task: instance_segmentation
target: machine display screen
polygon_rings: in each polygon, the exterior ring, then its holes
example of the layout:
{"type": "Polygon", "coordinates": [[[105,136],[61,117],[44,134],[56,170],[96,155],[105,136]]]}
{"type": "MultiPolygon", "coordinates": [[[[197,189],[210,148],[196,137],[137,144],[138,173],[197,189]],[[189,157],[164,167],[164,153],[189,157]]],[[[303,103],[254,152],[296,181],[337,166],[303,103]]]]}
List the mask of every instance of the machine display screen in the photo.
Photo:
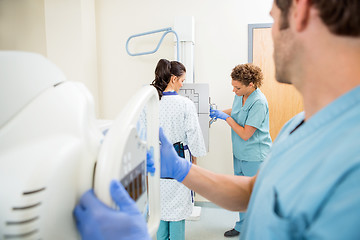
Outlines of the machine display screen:
{"type": "Polygon", "coordinates": [[[121,182],[129,194],[131,198],[135,201],[146,191],[146,187],[145,168],[145,161],[144,161],[136,167],[128,174],[121,180],[121,182]]]}

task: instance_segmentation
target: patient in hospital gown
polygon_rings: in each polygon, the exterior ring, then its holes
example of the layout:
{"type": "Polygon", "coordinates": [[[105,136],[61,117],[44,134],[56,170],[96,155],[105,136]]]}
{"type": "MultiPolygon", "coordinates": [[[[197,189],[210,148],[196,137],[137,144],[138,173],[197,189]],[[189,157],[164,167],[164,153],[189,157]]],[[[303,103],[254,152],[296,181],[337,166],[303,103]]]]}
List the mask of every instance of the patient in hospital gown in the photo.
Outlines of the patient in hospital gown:
{"type": "MultiPolygon", "coordinates": [[[[180,149],[184,148],[183,153],[188,161],[192,161],[196,157],[204,156],[206,152],[204,141],[194,103],[190,99],[177,95],[185,79],[186,69],[180,62],[161,59],[158,63],[155,72],[155,79],[151,84],[158,90],[160,101],[159,115],[160,125],[163,129],[170,142],[177,145],[180,149]]],[[[185,239],[185,219],[191,214],[193,206],[193,197],[190,190],[182,184],[173,179],[160,179],[161,216],[161,220],[157,236],[157,240],[167,239],[176,240],[185,239]]]]}

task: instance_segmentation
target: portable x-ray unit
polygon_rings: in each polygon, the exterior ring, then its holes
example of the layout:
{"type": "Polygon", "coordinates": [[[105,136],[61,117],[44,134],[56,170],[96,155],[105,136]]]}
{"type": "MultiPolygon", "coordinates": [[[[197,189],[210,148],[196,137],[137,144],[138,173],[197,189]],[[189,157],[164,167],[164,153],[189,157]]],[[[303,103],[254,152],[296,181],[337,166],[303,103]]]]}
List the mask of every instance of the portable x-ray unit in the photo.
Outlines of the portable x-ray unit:
{"type": "Polygon", "coordinates": [[[105,136],[100,129],[95,118],[93,100],[91,94],[81,83],[65,81],[63,73],[53,64],[39,54],[9,51],[0,51],[0,103],[1,107],[0,124],[0,239],[38,239],[47,240],[80,239],[72,213],[74,207],[82,194],[87,190],[93,187],[98,198],[108,205],[114,206],[109,192],[110,180],[116,179],[120,180],[145,216],[147,207],[149,207],[148,224],[150,236],[154,236],[157,230],[160,216],[159,193],[159,145],[158,94],[152,86],[144,87],[134,96],[112,124],[105,136]],[[146,152],[150,147],[154,147],[154,155],[156,172],[154,176],[146,175],[146,152]],[[139,135],[139,131],[143,131],[137,120],[145,105],[147,111],[146,134],[139,135]]]}

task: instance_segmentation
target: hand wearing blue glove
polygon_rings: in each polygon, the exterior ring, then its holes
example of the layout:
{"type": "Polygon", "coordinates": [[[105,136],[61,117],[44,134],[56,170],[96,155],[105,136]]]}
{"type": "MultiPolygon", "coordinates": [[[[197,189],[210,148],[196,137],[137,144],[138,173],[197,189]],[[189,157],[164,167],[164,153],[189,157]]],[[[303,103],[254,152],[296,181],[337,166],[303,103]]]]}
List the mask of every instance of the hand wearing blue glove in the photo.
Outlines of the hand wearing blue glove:
{"type": "Polygon", "coordinates": [[[159,131],[159,136],[161,143],[160,151],[161,159],[161,172],[160,174],[162,178],[173,178],[180,182],[182,182],[188,173],[192,165],[192,163],[183,158],[179,157],[173,146],[166,137],[164,133],[162,128],[160,128],[159,131]]]}
{"type": "Polygon", "coordinates": [[[148,172],[152,175],[150,176],[154,176],[155,171],[154,158],[154,151],[153,147],[150,147],[150,150],[147,151],[147,172],[148,172]]]}
{"type": "Polygon", "coordinates": [[[215,118],[213,117],[218,118],[224,120],[225,120],[230,117],[229,115],[219,110],[217,110],[211,109],[210,111],[210,115],[208,115],[212,118],[215,118]]]}
{"type": "Polygon", "coordinates": [[[216,117],[215,114],[215,109],[214,111],[211,107],[210,109],[210,115],[209,113],[210,118],[215,118],[216,117]]]}
{"type": "Polygon", "coordinates": [[[78,205],[74,208],[74,214],[76,218],[77,227],[81,235],[82,239],[91,240],[132,240],[136,239],[147,240],[151,239],[147,231],[147,226],[144,218],[137,208],[135,202],[130,197],[122,185],[118,181],[112,180],[110,187],[110,193],[115,203],[119,206],[120,210],[115,210],[107,206],[95,197],[93,190],[90,190],[83,194],[78,205]]]}

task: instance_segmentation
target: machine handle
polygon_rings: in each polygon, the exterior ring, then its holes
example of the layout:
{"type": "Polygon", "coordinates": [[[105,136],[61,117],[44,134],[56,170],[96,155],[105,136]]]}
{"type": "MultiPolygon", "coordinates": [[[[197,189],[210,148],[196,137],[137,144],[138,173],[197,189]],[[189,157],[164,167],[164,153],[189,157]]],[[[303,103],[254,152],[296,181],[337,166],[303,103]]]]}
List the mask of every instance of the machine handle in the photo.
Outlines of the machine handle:
{"type": "Polygon", "coordinates": [[[151,86],[145,86],[136,93],[121,112],[113,123],[106,136],[100,151],[95,173],[94,190],[97,197],[107,205],[115,207],[109,192],[109,186],[112,179],[119,179],[119,170],[121,166],[122,156],[131,130],[135,128],[140,115],[145,106],[147,107],[147,149],[154,148],[154,162],[156,170],[153,176],[148,175],[149,199],[149,209],[148,228],[150,236],[155,236],[160,222],[160,158],[159,135],[159,105],[158,94],[155,88],[151,86]]]}
{"type": "Polygon", "coordinates": [[[151,31],[138,34],[132,35],[127,39],[126,45],[126,49],[127,53],[131,56],[138,56],[151,54],[156,52],[159,48],[164,38],[168,33],[172,33],[175,35],[177,44],[176,43],[177,49],[177,61],[179,61],[179,38],[176,32],[170,27],[168,28],[167,28],[151,31]],[[131,39],[142,36],[146,35],[155,34],[153,33],[158,33],[160,32],[164,32],[162,36],[155,49],[150,51],[137,53],[131,53],[129,50],[129,43],[131,39]]]}

